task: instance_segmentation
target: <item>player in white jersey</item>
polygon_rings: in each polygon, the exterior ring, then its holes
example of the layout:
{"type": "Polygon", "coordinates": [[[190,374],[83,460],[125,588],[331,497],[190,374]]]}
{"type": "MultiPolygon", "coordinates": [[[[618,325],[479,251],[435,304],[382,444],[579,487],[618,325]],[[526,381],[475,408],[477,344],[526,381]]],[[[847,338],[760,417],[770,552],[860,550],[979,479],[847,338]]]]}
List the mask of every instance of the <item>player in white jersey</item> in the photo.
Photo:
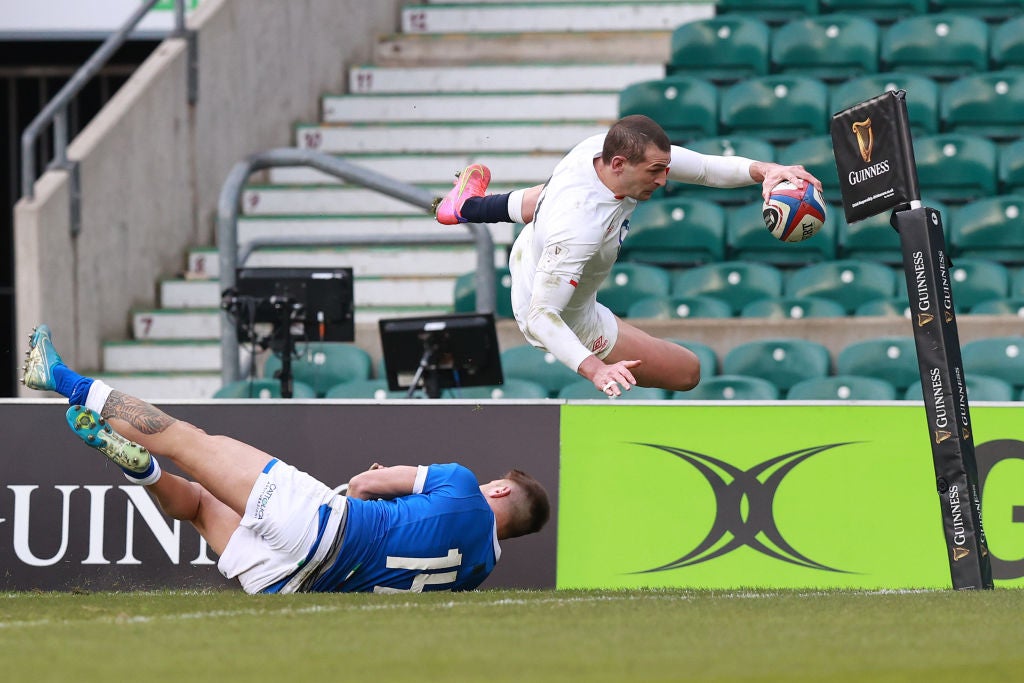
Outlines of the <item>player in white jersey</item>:
{"type": "Polygon", "coordinates": [[[646,200],[669,179],[724,188],[762,183],[764,197],[780,182],[812,183],[820,188],[820,181],[800,166],[786,166],[739,157],[706,156],[672,144],[659,125],[645,116],[629,116],[615,123],[607,134],[593,136],[580,143],[559,162],[547,184],[503,195],[482,196],[491,177],[485,166],[469,166],[435,211],[441,223],[513,221],[528,223],[512,247],[509,265],[512,277],[512,306],[519,327],[530,344],[545,349],[611,397],[636,384],[673,390],[690,390],[701,378],[697,356],[682,346],[654,337],[617,317],[597,301],[596,292],[610,272],[628,230],[628,220],[638,202],[646,200]]]}
{"type": "Polygon", "coordinates": [[[67,368],[53,346],[48,326],[40,325],[33,333],[22,379],[27,387],[61,393],[73,403],[67,414],[68,424],[81,439],[119,466],[129,481],[145,486],[168,516],[190,522],[219,556],[218,567],[226,578],[237,578],[246,592],[418,592],[428,590],[471,590],[487,577],[500,557],[499,540],[540,531],[551,513],[547,495],[540,483],[517,469],[480,486],[472,472],[457,463],[385,467],[376,464],[349,480],[347,496],[259,449],[226,436],[211,435],[144,402],[67,368]],[[193,481],[162,470],[151,451],[168,458],[193,481]]]}

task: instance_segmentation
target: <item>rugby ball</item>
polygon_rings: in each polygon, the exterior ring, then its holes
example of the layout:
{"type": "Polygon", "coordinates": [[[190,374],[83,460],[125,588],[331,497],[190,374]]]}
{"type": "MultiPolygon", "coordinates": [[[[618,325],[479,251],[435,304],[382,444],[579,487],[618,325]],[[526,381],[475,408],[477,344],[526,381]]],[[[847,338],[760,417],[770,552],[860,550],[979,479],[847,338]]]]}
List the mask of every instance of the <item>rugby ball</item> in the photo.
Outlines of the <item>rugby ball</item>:
{"type": "Polygon", "coordinates": [[[764,221],[769,232],[776,238],[785,242],[798,242],[810,238],[820,230],[826,218],[826,204],[819,190],[812,183],[806,183],[802,189],[785,180],[774,187],[768,200],[763,203],[762,212],[764,221]]]}

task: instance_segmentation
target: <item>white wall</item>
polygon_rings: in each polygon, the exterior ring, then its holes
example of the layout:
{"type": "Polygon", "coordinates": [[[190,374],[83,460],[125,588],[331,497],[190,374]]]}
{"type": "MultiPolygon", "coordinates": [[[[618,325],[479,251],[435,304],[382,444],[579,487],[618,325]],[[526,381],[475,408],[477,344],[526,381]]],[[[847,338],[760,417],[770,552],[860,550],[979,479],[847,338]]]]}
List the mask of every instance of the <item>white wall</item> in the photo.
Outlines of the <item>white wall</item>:
{"type": "Polygon", "coordinates": [[[292,124],[318,119],[320,94],[344,91],[348,66],[370,62],[376,37],[397,30],[401,0],[204,0],[189,20],[189,27],[198,30],[199,98],[194,108],[187,102],[187,50],[184,40],[165,40],[69,147],[69,158],[79,161],[82,190],[82,231],[77,239],[70,237],[69,184],[65,171],[48,171],[37,181],[34,200],[20,200],[15,208],[15,242],[17,330],[21,352],[26,349],[28,332],[40,321],[51,324],[64,360],[84,370],[100,368],[102,339],[130,337],[130,309],[154,306],[159,279],[181,272],[187,247],[214,242],[217,195],[229,170],[239,159],[269,148],[292,145],[292,124]]]}

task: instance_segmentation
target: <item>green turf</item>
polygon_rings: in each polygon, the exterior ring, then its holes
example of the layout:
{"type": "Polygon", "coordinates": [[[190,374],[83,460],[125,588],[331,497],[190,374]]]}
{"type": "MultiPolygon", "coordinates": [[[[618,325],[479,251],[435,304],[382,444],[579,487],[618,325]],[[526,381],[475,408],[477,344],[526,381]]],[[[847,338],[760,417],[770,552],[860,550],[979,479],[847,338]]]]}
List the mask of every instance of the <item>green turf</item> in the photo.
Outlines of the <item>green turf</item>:
{"type": "Polygon", "coordinates": [[[1024,590],[980,592],[859,593],[855,592],[699,592],[695,591],[559,592],[484,591],[470,594],[247,596],[238,592],[94,594],[0,593],[0,662],[4,681],[295,681],[306,680],[377,681],[779,681],[876,682],[899,681],[1017,681],[1024,677],[1024,590]]]}

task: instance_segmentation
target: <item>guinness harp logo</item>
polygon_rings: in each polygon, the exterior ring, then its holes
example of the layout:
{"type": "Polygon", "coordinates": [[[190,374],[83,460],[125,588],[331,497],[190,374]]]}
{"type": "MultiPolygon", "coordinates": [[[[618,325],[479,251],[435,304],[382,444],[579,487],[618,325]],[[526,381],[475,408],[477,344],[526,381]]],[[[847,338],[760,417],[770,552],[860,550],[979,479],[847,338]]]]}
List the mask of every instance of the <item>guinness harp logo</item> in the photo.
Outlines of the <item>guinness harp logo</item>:
{"type": "Polygon", "coordinates": [[[958,561],[968,556],[970,552],[969,549],[964,548],[960,547],[955,547],[952,549],[953,553],[953,557],[954,561],[958,561]]]}
{"type": "Polygon", "coordinates": [[[918,323],[919,327],[923,327],[930,323],[934,320],[934,315],[925,313],[918,313],[918,323]]]}
{"type": "Polygon", "coordinates": [[[862,158],[865,163],[870,163],[873,149],[873,139],[872,122],[870,117],[860,122],[854,122],[852,125],[852,131],[856,136],[860,153],[862,158]]]}
{"type": "Polygon", "coordinates": [[[952,433],[948,431],[942,430],[935,430],[935,443],[940,444],[945,441],[952,437],[952,433]]]}

